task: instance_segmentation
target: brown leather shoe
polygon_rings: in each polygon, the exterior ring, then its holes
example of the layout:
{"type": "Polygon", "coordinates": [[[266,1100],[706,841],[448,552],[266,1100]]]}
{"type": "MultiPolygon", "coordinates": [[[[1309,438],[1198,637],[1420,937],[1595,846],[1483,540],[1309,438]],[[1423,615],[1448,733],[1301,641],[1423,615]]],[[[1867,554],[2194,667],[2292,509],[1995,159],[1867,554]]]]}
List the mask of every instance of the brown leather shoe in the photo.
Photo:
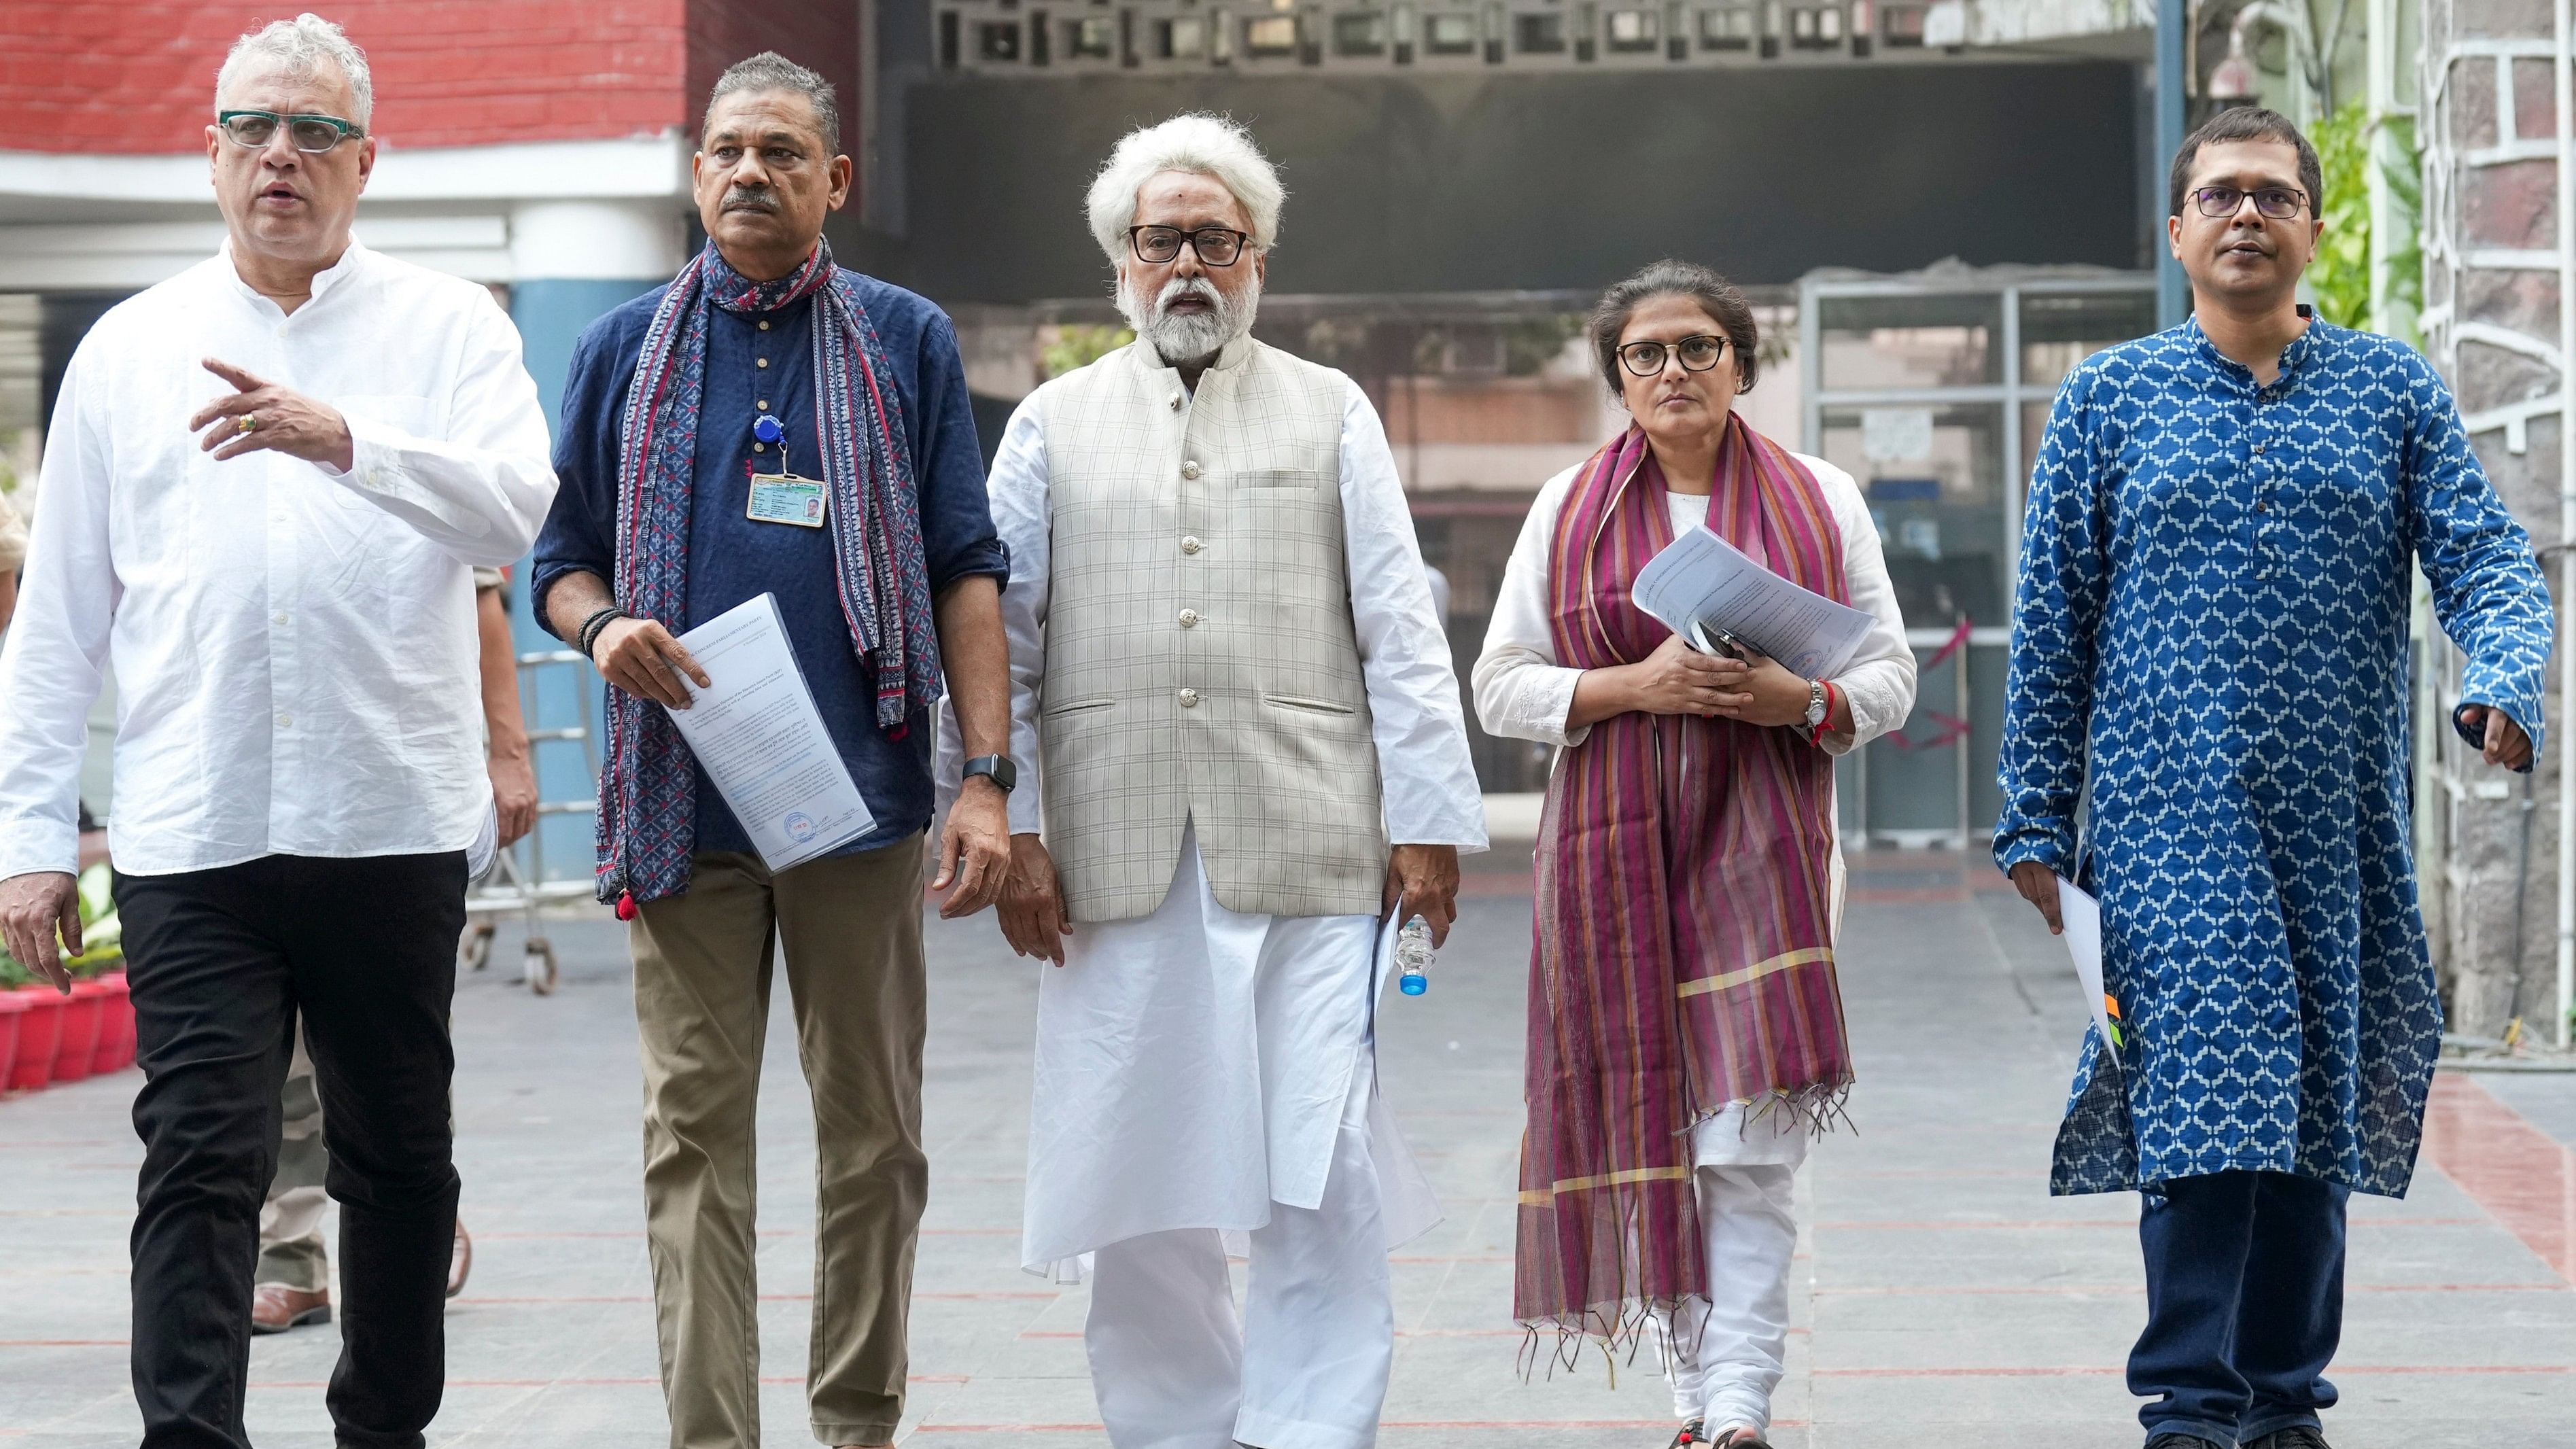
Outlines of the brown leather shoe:
{"type": "Polygon", "coordinates": [[[445,1292],[447,1298],[455,1298],[463,1291],[470,1273],[473,1259],[472,1242],[460,1219],[456,1224],[452,1246],[450,1267],[445,1292]]]}
{"type": "Polygon", "coordinates": [[[251,1319],[251,1330],[256,1335],[271,1335],[309,1324],[327,1324],[332,1317],[328,1292],[307,1292],[275,1283],[256,1284],[251,1319]]]}

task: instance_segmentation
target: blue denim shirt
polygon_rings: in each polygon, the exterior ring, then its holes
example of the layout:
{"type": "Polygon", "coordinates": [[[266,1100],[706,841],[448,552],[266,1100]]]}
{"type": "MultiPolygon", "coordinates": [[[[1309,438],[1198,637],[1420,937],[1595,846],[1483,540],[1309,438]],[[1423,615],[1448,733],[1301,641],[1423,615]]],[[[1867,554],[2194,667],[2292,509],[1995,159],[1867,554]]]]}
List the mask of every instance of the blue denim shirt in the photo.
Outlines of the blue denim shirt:
{"type": "MultiPolygon", "coordinates": [[[[765,592],[775,594],[789,639],[817,704],[878,826],[842,853],[886,846],[925,829],[932,813],[932,732],[928,710],[917,711],[900,739],[875,727],[874,670],[858,654],[840,604],[828,530],[752,521],[747,516],[749,474],[779,472],[781,447],[788,472],[822,478],[813,417],[812,300],[806,299],[758,320],[711,307],[701,423],[691,505],[686,619],[662,621],[676,634],[765,592]],[[785,426],[786,441],[755,454],[752,428],[763,403],[785,426]]],[[[939,308],[910,292],[861,275],[860,294],[891,366],[914,468],[929,584],[935,596],[960,579],[980,574],[1007,581],[1009,559],[990,518],[979,446],[953,327],[939,308]]],[[[581,570],[612,580],[622,413],[647,326],[668,287],[637,297],[590,325],[576,345],[563,397],[554,463],[561,485],[534,550],[533,585],[536,617],[548,627],[547,592],[564,573],[581,570]]],[[[702,771],[698,773],[696,851],[751,852],[748,835],[702,771]]]]}

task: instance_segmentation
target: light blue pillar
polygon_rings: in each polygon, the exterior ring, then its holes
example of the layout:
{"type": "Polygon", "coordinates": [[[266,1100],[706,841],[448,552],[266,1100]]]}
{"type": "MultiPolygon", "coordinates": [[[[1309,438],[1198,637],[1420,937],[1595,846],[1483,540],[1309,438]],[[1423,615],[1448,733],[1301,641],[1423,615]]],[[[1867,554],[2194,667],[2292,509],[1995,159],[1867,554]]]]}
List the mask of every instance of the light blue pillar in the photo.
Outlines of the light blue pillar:
{"type": "MultiPolygon", "coordinates": [[[[514,269],[510,308],[549,423],[560,434],[563,387],[577,340],[594,320],[668,279],[678,268],[683,219],[677,198],[636,202],[550,202],[517,207],[511,220],[514,269]]],[[[595,750],[604,744],[603,701],[596,675],[578,666],[546,667],[523,675],[523,711],[533,733],[580,724],[590,729],[595,750]]],[[[553,879],[588,879],[594,862],[592,817],[586,813],[542,816],[545,873],[553,879]]],[[[597,790],[578,745],[541,742],[535,746],[539,799],[546,801],[588,798],[597,790]]],[[[536,624],[524,566],[512,599],[514,635],[522,652],[558,650],[564,645],[536,624]]]]}
{"type": "MultiPolygon", "coordinates": [[[[2161,176],[2184,140],[2186,112],[2186,28],[2189,23],[2186,0],[2159,0],[2155,47],[2154,132],[2156,149],[2150,174],[2161,176]]],[[[2191,298],[2187,280],[2178,261],[2172,258],[2162,203],[2168,193],[2160,184],[2153,189],[2160,202],[2149,216],[2155,235],[2152,253],[2157,259],[2159,329],[2178,326],[2190,312],[2191,298]]]]}

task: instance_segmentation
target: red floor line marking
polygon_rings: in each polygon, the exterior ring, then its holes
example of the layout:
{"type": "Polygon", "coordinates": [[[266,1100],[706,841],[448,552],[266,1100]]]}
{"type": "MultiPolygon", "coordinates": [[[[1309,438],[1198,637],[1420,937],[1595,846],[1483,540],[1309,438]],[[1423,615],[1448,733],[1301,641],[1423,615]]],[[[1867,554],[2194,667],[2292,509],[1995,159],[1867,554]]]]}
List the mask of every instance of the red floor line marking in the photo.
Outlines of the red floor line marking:
{"type": "Polygon", "coordinates": [[[0,1339],[0,1348],[103,1347],[130,1347],[130,1340],[126,1339],[0,1339]]]}
{"type": "MultiPolygon", "coordinates": [[[[444,1386],[452,1388],[661,1387],[661,1379],[642,1377],[570,1377],[564,1378],[502,1379],[447,1379],[444,1386]]],[[[253,1381],[246,1386],[251,1389],[266,1390],[320,1389],[327,1387],[327,1381],[253,1381]]],[[[967,1375],[911,1375],[906,1382],[913,1384],[964,1384],[971,1381],[967,1375]]],[[[764,1385],[783,1386],[803,1386],[807,1380],[801,1376],[763,1376],[758,1381],[764,1385]]]]}
{"type": "Polygon", "coordinates": [[[2459,1073],[2436,1074],[2427,1111],[2426,1147],[2437,1167],[2562,1278],[2576,1285],[2576,1152],[2547,1135],[2472,1079],[2459,1073]]]}
{"type": "MultiPolygon", "coordinates": [[[[1883,1221],[1847,1220],[1818,1222],[1814,1225],[1817,1230],[1904,1231],[2100,1229],[2105,1228],[2134,1229],[2138,1224],[2135,1218],[2115,1219],[2026,1220],[2016,1221],[1960,1220],[1883,1221]]],[[[2373,1217],[2349,1219],[2354,1228],[2482,1226],[2488,1219],[2463,1217],[2373,1217]]]]}
{"type": "MultiPolygon", "coordinates": [[[[472,1235],[479,1241],[628,1240],[643,1240],[647,1234],[640,1230],[563,1231],[477,1231],[472,1235]]],[[[805,1229],[761,1229],[754,1232],[756,1237],[773,1239],[806,1236],[805,1229]]]]}
{"type": "Polygon", "coordinates": [[[993,1434],[1047,1432],[1082,1433],[1105,1433],[1105,1424],[1093,1423],[989,1424],[920,1424],[912,1431],[917,1434],[944,1433],[982,1433],[993,1434]]]}
{"type": "MultiPolygon", "coordinates": [[[[1810,1291],[1816,1296],[2078,1296],[2143,1295],[2143,1284],[2103,1284],[1982,1286],[1912,1285],[1860,1286],[1817,1286],[1810,1291]]],[[[2347,1284],[2346,1293],[2422,1294],[2441,1293],[2567,1292],[2568,1285],[2557,1283],[2440,1283],[2432,1284],[2347,1284]]]]}
{"type": "MultiPolygon", "coordinates": [[[[1620,1430],[1635,1429],[1665,1430],[1674,1426],[1671,1419],[1627,1419],[1619,1420],[1487,1420],[1385,1421],[1379,1426],[1381,1430],[1438,1430],[1473,1429],[1510,1431],[1527,1430],[1556,1431],[1598,1429],[1620,1430]]],[[[925,1423],[917,1426],[914,1433],[985,1433],[994,1434],[1044,1432],[1101,1433],[1106,1431],[1101,1423],[1010,1424],[991,1423],[955,1424],[925,1423]]],[[[1774,1419],[1774,1427],[1806,1427],[1806,1421],[1796,1419],[1774,1419]]]]}
{"type": "MultiPolygon", "coordinates": [[[[1817,1367],[1809,1370],[1813,1377],[1928,1378],[2111,1376],[2123,1374],[2125,1369],[2112,1366],[2055,1366],[1999,1367],[1817,1367]]],[[[2576,1375],[2576,1364],[2552,1365],[2465,1365],[2443,1366],[2349,1365],[2332,1364],[2327,1372],[2337,1375],[2402,1375],[2425,1376],[2468,1375],[2576,1375]]]]}

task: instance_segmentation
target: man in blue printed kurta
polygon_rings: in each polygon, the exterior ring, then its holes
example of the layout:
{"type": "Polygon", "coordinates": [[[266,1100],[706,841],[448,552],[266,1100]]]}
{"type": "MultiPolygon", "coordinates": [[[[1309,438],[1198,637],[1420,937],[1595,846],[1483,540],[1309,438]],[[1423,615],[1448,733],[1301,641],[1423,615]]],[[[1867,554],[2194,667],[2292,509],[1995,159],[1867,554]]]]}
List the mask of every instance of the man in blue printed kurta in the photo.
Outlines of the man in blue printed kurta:
{"type": "Polygon", "coordinates": [[[2421,561],[2441,624],[2468,657],[2455,726],[2488,763],[2528,771],[2537,750],[2551,608],[2528,541],[2480,470],[2449,392],[2405,344],[2313,320],[2294,294],[2318,235],[2319,164],[2308,142],[2277,114],[2227,111],[2185,141],[2172,166],[2170,239],[2195,288],[2192,321],[2093,356],[2058,395],[2032,478],[2016,604],[1994,856],[2056,929],[2061,873],[2102,900],[2106,985],[2128,1025],[2117,1060],[2088,1032],[2051,1179],[2057,1194],[2141,1189],[2150,1319],[2128,1365],[2151,1449],[2323,1449],[2318,1413],[2336,1400],[2323,1374],[2340,1333],[2345,1195],[2404,1193],[2416,1156],[2442,1019],[2417,905],[2408,829],[2406,650],[2412,561],[2421,561]]]}

